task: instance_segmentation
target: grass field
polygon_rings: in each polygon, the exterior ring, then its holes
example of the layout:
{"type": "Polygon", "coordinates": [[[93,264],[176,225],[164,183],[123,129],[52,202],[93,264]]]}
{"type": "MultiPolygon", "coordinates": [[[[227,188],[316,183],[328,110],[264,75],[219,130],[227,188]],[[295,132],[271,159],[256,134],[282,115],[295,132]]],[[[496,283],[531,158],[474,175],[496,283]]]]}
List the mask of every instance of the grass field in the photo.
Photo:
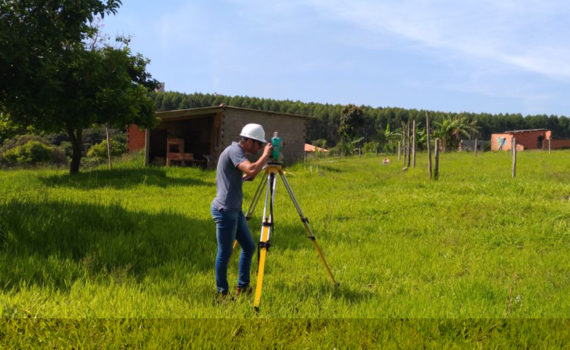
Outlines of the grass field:
{"type": "MultiPolygon", "coordinates": [[[[8,347],[153,347],[160,344],[178,347],[308,347],[335,348],[379,346],[481,347],[566,347],[570,339],[570,151],[537,152],[519,152],[517,178],[512,179],[510,153],[445,153],[440,158],[440,181],[428,180],[425,153],[418,156],[416,168],[403,172],[395,156],[388,166],[375,156],[314,161],[287,167],[287,178],[340,286],[333,287],[281,182],[276,186],[275,229],[266,266],[260,313],[254,313],[251,297],[220,304],[216,298],[213,267],[216,249],[215,227],[208,210],[215,193],[214,172],[187,168],[143,168],[140,160],[118,163],[112,171],[96,169],[71,177],[63,170],[0,171],[0,343],[8,347]]],[[[244,184],[244,205],[248,205],[260,179],[244,184]]],[[[262,202],[249,226],[258,240],[262,202]]],[[[232,260],[229,273],[230,286],[237,280],[237,259],[232,260]]],[[[255,281],[257,264],[254,259],[251,281],[255,281]]]]}

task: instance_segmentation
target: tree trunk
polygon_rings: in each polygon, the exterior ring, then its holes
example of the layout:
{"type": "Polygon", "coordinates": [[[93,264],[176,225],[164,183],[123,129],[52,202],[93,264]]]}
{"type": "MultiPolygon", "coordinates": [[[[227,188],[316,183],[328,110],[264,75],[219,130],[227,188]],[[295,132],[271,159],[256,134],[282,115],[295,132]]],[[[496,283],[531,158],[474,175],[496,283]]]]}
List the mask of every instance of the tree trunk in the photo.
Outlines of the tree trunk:
{"type": "Polygon", "coordinates": [[[70,127],[67,128],[67,133],[70,139],[72,146],[72,159],[70,165],[70,175],[77,174],[79,171],[80,164],[82,153],[82,129],[74,130],[70,127]]]}

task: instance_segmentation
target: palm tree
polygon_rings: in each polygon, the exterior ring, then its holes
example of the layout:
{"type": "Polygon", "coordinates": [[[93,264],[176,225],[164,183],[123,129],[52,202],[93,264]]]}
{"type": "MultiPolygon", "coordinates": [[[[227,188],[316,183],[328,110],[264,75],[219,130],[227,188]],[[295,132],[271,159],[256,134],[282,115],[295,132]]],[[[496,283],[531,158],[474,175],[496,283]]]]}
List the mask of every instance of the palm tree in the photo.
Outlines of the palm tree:
{"type": "Polygon", "coordinates": [[[478,133],[477,120],[470,120],[464,116],[457,116],[454,118],[448,116],[441,122],[434,122],[437,128],[435,131],[435,136],[440,138],[443,152],[445,152],[448,144],[452,147],[458,145],[460,140],[461,134],[471,139],[471,136],[478,133]]]}
{"type": "Polygon", "coordinates": [[[386,131],[385,129],[384,135],[386,142],[385,147],[385,151],[390,151],[391,153],[395,149],[395,145],[401,138],[401,132],[399,129],[394,131],[390,131],[390,127],[389,122],[386,126],[386,131]]]}

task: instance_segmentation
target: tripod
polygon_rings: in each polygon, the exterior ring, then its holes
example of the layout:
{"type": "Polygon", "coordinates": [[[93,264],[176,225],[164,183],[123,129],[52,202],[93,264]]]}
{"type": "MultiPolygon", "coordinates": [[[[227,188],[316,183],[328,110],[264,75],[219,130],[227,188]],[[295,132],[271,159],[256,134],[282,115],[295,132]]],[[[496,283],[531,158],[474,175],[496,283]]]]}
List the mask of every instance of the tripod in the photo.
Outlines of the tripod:
{"type": "Polygon", "coordinates": [[[264,274],[265,263],[268,250],[270,246],[270,239],[271,233],[274,229],[273,216],[273,211],[275,195],[276,179],[276,175],[280,176],[307,232],[307,236],[312,242],[319,255],[321,260],[331,279],[335,286],[338,285],[333,276],[313,233],[308,220],[303,214],[284,174],[281,164],[277,162],[269,162],[265,171],[266,181],[262,180],[257,188],[249,208],[245,216],[247,220],[249,220],[263,191],[263,187],[266,183],[266,188],[265,203],[263,211],[263,219],[259,244],[259,266],[254,301],[254,309],[259,312],[259,306],[261,299],[262,286],[264,274]]]}

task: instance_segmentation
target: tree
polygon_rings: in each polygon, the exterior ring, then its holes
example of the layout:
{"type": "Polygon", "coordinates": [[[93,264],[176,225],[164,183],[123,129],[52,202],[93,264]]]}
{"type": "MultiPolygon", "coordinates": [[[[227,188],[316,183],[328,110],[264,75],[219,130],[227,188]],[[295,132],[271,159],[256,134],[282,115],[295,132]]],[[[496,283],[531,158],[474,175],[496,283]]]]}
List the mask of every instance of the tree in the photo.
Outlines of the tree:
{"type": "Polygon", "coordinates": [[[338,132],[342,141],[346,141],[354,138],[358,128],[362,126],[363,122],[363,112],[361,108],[352,104],[348,104],[348,105],[344,107],[341,113],[340,123],[339,127],[338,132]]]}
{"type": "Polygon", "coordinates": [[[478,133],[477,120],[470,121],[464,116],[456,116],[453,118],[449,115],[440,122],[434,122],[437,128],[435,131],[435,135],[441,139],[443,152],[445,152],[448,145],[452,147],[457,145],[459,143],[461,135],[471,138],[471,136],[478,133]]]}
{"type": "Polygon", "coordinates": [[[0,74],[0,105],[4,112],[9,112],[12,122],[22,125],[33,125],[36,130],[50,132],[63,131],[67,133],[72,144],[71,174],[78,173],[82,152],[82,130],[94,124],[106,124],[112,127],[120,128],[131,122],[148,127],[155,123],[153,103],[147,92],[157,87],[157,82],[146,71],[147,60],[139,54],[131,54],[127,39],[118,39],[124,46],[116,49],[108,45],[98,48],[85,44],[89,39],[94,40],[98,31],[93,22],[95,17],[115,13],[121,4],[120,0],[58,0],[10,0],[0,3],[0,74]]]}
{"type": "Polygon", "coordinates": [[[400,129],[393,131],[390,130],[390,124],[388,123],[384,132],[384,137],[386,141],[385,146],[385,151],[388,152],[393,152],[398,142],[401,138],[401,131],[400,129]]]}

